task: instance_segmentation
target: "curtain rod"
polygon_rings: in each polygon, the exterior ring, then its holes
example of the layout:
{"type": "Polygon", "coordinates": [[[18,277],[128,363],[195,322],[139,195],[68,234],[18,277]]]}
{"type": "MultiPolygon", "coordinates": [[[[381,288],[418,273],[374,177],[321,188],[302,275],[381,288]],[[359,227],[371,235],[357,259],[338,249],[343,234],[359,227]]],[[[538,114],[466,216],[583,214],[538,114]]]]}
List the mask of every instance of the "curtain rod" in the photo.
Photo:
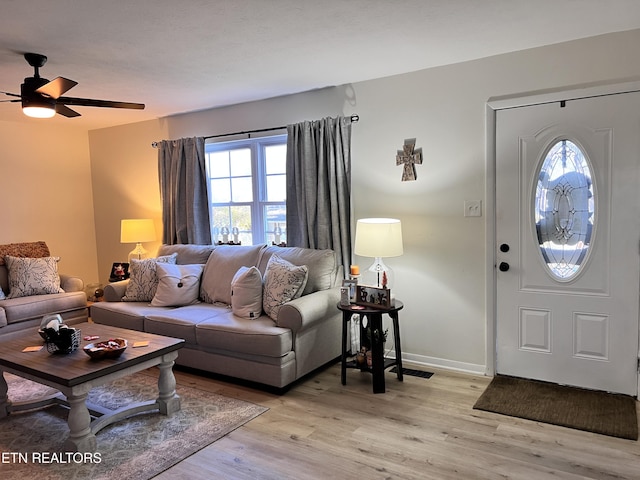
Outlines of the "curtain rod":
{"type": "MultiPolygon", "coordinates": [[[[204,139],[217,138],[228,136],[232,136],[239,135],[257,133],[271,131],[286,129],[286,126],[281,126],[279,127],[275,127],[260,129],[256,129],[252,130],[221,134],[207,136],[203,137],[204,139]]],[[[357,123],[359,120],[359,115],[355,114],[349,117],[352,123],[357,123]]],[[[157,148],[159,146],[159,142],[152,142],[151,145],[153,148],[157,148]]]]}

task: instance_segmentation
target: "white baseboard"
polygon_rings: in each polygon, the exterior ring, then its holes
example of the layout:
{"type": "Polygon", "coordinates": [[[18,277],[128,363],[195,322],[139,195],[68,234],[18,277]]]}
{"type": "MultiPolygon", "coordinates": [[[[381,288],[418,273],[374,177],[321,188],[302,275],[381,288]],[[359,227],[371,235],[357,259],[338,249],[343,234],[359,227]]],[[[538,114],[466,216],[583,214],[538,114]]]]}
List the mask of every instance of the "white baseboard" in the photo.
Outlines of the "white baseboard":
{"type": "MultiPolygon", "coordinates": [[[[486,366],[482,364],[474,364],[449,360],[440,358],[411,354],[403,353],[403,362],[407,362],[426,367],[436,367],[442,369],[455,371],[485,376],[486,366]]],[[[395,358],[395,351],[391,350],[385,355],[391,358],[395,358]]]]}

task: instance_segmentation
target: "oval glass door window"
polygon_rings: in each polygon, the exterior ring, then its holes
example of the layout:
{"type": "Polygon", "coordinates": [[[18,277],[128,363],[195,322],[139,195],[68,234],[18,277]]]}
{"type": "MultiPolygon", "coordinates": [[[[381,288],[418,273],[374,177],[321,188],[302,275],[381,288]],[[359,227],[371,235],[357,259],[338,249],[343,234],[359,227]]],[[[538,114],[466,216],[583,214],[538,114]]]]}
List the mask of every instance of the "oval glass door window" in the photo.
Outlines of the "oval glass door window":
{"type": "Polygon", "coordinates": [[[539,170],[534,203],[534,216],[537,239],[543,259],[552,277],[559,281],[569,281],[577,275],[584,264],[590,247],[595,219],[595,202],[591,168],[584,154],[576,144],[567,139],[563,139],[554,144],[549,150],[539,170]]]}

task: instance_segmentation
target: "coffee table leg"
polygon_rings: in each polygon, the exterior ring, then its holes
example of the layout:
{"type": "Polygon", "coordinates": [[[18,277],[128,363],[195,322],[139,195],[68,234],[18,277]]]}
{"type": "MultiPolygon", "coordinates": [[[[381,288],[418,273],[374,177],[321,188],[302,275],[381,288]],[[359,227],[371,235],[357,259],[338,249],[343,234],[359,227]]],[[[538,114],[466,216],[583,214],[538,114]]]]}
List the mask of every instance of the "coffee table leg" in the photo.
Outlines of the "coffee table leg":
{"type": "Polygon", "coordinates": [[[91,418],[86,405],[86,400],[88,392],[66,395],[70,410],[68,416],[68,424],[70,432],[64,446],[66,450],[82,452],[92,452],[96,450],[97,444],[95,435],[91,433],[91,418]]]}
{"type": "Polygon", "coordinates": [[[180,397],[175,393],[176,381],[172,369],[174,364],[174,360],[177,356],[177,352],[172,352],[172,353],[164,356],[161,363],[158,365],[160,372],[158,380],[159,397],[157,401],[160,413],[166,415],[170,415],[180,410],[180,397]]]}
{"type": "Polygon", "coordinates": [[[8,386],[4,377],[4,373],[0,371],[0,418],[3,418],[9,415],[9,407],[11,404],[8,399],[8,386]]]}

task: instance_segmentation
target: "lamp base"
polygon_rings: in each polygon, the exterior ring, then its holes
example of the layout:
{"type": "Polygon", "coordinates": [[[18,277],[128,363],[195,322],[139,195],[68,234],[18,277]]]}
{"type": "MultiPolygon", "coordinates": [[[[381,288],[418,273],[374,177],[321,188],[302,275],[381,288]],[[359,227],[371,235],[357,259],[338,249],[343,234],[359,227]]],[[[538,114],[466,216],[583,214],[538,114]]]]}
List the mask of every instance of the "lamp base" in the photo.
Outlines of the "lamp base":
{"type": "Polygon", "coordinates": [[[377,288],[385,287],[390,289],[393,284],[394,278],[393,270],[384,263],[381,257],[375,257],[373,264],[368,269],[363,272],[361,280],[361,284],[366,285],[373,286],[377,288]]]}
{"type": "Polygon", "coordinates": [[[143,248],[142,244],[141,243],[137,243],[135,248],[128,254],[128,261],[131,265],[131,260],[134,259],[141,260],[147,258],[149,254],[147,250],[143,248]]]}

